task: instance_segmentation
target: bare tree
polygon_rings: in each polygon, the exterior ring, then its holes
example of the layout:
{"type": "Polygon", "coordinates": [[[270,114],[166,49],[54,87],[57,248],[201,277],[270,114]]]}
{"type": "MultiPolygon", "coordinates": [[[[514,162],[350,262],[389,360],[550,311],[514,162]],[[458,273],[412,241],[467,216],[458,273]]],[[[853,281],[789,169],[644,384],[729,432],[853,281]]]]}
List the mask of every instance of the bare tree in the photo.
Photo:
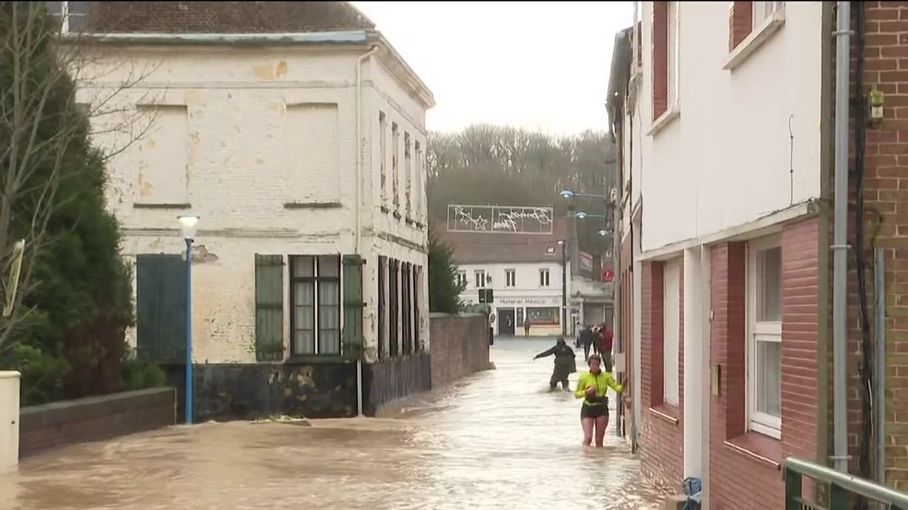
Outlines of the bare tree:
{"type": "Polygon", "coordinates": [[[94,38],[60,33],[50,25],[56,20],[47,14],[42,2],[3,2],[0,6],[0,267],[2,279],[0,303],[12,303],[0,316],[0,353],[12,346],[19,330],[29,319],[35,309],[24,304],[41,283],[34,278],[35,263],[54,241],[47,228],[57,212],[67,204],[64,189],[80,176],[74,157],[84,157],[87,137],[112,134],[113,145],[100,149],[105,161],[125,150],[151,128],[155,120],[132,106],[138,103],[153,104],[156,99],[147,97],[135,98],[137,87],[154,69],[122,71],[132,64],[128,59],[117,62],[97,46],[94,38]],[[82,89],[94,91],[88,100],[78,101],[76,91],[82,89]],[[104,82],[105,75],[118,78],[104,82]],[[93,86],[103,81],[104,86],[93,86]]]}

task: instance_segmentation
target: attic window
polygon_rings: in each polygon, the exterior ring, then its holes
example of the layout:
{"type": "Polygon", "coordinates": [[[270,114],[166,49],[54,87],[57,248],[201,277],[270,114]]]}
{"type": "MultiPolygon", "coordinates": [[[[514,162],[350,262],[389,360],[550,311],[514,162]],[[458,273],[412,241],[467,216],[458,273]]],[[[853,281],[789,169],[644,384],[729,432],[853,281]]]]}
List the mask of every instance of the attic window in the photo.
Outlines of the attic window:
{"type": "Polygon", "coordinates": [[[45,5],[51,15],[61,19],[61,33],[69,33],[81,31],[85,26],[87,21],[89,8],[89,2],[45,2],[45,5]]]}

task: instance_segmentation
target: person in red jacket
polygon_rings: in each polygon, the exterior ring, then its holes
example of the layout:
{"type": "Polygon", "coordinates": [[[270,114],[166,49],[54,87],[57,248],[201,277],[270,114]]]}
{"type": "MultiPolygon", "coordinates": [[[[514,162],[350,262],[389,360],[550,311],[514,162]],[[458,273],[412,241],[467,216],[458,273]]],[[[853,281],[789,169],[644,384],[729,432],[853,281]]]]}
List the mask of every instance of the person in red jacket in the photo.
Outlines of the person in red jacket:
{"type": "Polygon", "coordinates": [[[613,364],[612,349],[614,336],[612,330],[604,323],[599,326],[598,330],[600,345],[599,349],[603,362],[604,367],[607,372],[612,372],[613,364]]]}

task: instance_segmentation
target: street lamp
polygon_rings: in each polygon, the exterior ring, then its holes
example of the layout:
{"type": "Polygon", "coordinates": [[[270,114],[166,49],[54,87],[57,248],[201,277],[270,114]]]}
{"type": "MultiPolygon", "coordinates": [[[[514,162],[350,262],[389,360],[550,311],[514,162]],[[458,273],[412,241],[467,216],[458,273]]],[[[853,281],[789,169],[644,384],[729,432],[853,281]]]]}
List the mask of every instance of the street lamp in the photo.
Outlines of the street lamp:
{"type": "Polygon", "coordinates": [[[562,284],[562,326],[562,336],[566,336],[567,306],[566,275],[566,254],[567,240],[559,240],[558,243],[561,247],[562,284]]]}
{"type": "Polygon", "coordinates": [[[198,215],[190,214],[178,216],[182,229],[182,233],[186,247],[186,308],[185,313],[186,317],[185,380],[185,418],[187,426],[192,424],[192,402],[193,398],[192,369],[192,322],[191,249],[196,231],[196,226],[200,219],[198,215]]]}

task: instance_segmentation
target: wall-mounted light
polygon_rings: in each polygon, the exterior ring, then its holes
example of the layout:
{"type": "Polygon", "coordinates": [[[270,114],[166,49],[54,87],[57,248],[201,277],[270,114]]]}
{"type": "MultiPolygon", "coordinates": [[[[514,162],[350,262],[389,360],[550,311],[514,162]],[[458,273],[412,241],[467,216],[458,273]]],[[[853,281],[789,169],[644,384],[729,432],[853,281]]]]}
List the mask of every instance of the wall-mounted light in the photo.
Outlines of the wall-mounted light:
{"type": "Polygon", "coordinates": [[[587,218],[588,214],[586,212],[582,211],[578,211],[575,215],[577,219],[583,219],[587,218]]]}

